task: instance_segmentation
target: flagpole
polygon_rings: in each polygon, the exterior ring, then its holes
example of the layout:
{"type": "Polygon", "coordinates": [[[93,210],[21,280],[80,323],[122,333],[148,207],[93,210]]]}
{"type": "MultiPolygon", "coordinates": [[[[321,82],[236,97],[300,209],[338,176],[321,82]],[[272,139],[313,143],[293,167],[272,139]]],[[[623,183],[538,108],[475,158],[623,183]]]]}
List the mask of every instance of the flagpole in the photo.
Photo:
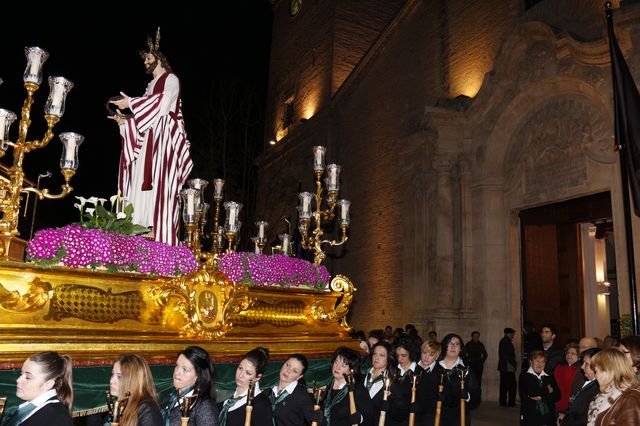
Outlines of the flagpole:
{"type": "Polygon", "coordinates": [[[636,282],[635,259],[633,242],[632,221],[630,204],[627,163],[627,147],[621,146],[619,152],[623,199],[623,203],[625,230],[626,249],[630,291],[632,317],[631,326],[633,335],[638,335],[638,306],[636,282]]]}
{"type": "MultiPolygon", "coordinates": [[[[615,122],[614,126],[615,138],[619,153],[623,203],[628,276],[630,291],[632,320],[631,325],[633,335],[638,335],[638,307],[635,266],[635,258],[633,242],[632,222],[629,191],[629,157],[628,134],[629,130],[626,114],[626,99],[620,99],[624,94],[624,85],[622,78],[621,61],[624,66],[624,59],[620,53],[615,38],[612,15],[613,15],[611,0],[605,3],[611,58],[612,80],[613,89],[615,122]],[[618,53],[621,58],[617,59],[618,53]]],[[[628,72],[625,65],[624,70],[628,72]]]]}

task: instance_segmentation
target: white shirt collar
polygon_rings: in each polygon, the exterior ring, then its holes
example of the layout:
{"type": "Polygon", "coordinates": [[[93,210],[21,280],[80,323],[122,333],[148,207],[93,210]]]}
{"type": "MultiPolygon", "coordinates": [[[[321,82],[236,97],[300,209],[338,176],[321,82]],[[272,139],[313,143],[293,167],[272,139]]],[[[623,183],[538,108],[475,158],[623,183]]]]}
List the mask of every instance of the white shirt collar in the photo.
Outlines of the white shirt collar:
{"type": "Polygon", "coordinates": [[[527,371],[527,373],[533,374],[535,376],[539,379],[540,379],[544,376],[548,376],[548,375],[544,370],[539,374],[535,373],[535,372],[532,367],[528,367],[530,368],[527,371]]]}
{"type": "Polygon", "coordinates": [[[447,370],[451,369],[459,365],[463,367],[465,367],[465,366],[461,358],[459,356],[456,361],[451,368],[448,368],[445,363],[445,360],[443,359],[439,361],[439,364],[444,368],[447,370]]]}
{"type": "MultiPolygon", "coordinates": [[[[297,380],[292,382],[283,389],[283,391],[286,390],[289,396],[290,395],[291,395],[297,386],[299,382],[297,380]]],[[[275,385],[272,389],[274,395],[278,397],[278,385],[275,385]]]]}
{"type": "MultiPolygon", "coordinates": [[[[229,408],[229,411],[232,411],[245,405],[247,401],[247,396],[248,390],[249,389],[245,390],[243,394],[236,396],[234,392],[234,397],[242,396],[234,405],[229,408]]],[[[255,383],[254,393],[254,397],[258,395],[261,391],[259,386],[259,382],[255,383]]]]}
{"type": "Polygon", "coordinates": [[[27,401],[19,405],[21,406],[18,407],[21,407],[29,403],[30,403],[37,407],[41,407],[44,403],[53,397],[58,395],[55,389],[50,389],[50,390],[42,394],[30,401],[27,401]]]}
{"type": "Polygon", "coordinates": [[[407,370],[404,370],[400,364],[398,364],[398,368],[400,372],[400,375],[403,376],[407,371],[411,370],[412,372],[415,371],[416,363],[414,362],[412,362],[408,368],[407,370]]]}
{"type": "Polygon", "coordinates": [[[432,371],[436,363],[436,361],[433,361],[431,364],[424,368],[420,362],[419,365],[423,368],[425,372],[429,372],[432,371]]]}

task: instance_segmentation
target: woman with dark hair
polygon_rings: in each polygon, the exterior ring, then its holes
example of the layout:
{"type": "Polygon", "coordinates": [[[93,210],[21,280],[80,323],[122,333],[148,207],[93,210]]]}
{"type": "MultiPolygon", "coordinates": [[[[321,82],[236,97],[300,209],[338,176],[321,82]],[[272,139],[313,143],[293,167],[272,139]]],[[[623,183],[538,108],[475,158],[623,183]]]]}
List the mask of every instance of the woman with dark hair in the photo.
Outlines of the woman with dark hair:
{"type": "Polygon", "coordinates": [[[268,396],[268,392],[264,392],[260,389],[259,382],[263,375],[269,359],[269,349],[262,347],[258,347],[244,354],[236,370],[235,376],[236,388],[234,394],[223,403],[219,416],[219,426],[244,426],[247,413],[247,401],[250,384],[254,383],[254,396],[252,402],[251,426],[272,426],[272,414],[271,403],[268,396]]]}
{"type": "Polygon", "coordinates": [[[580,355],[578,342],[570,342],[565,345],[565,360],[559,363],[553,371],[553,375],[560,391],[560,400],[556,404],[556,412],[560,413],[566,410],[568,406],[572,387],[575,377],[580,367],[580,355]]]}
{"type": "Polygon", "coordinates": [[[633,369],[636,375],[636,377],[640,379],[640,336],[633,335],[629,335],[624,337],[621,341],[619,346],[619,350],[625,355],[628,363],[633,369]]]}
{"type": "Polygon", "coordinates": [[[17,380],[16,396],[25,402],[21,404],[11,413],[7,415],[3,424],[7,426],[72,426],[73,422],[70,414],[72,406],[73,395],[72,384],[72,365],[71,358],[67,355],[61,355],[55,352],[40,352],[29,357],[23,364],[20,375],[17,380]]]}
{"type": "Polygon", "coordinates": [[[331,368],[332,378],[327,387],[327,391],[322,404],[324,418],[322,425],[327,426],[350,426],[355,424],[372,425],[373,414],[371,400],[359,377],[359,354],[350,348],[344,347],[339,347],[333,352],[331,368]],[[354,395],[356,406],[356,412],[351,415],[346,376],[350,374],[354,374],[354,395]]]}
{"type": "Polygon", "coordinates": [[[408,371],[415,372],[416,362],[419,357],[414,340],[410,338],[406,337],[398,341],[395,347],[395,353],[398,363],[397,367],[398,369],[398,376],[400,380],[404,382],[407,376],[408,371]]]}
{"type": "Polygon", "coordinates": [[[408,417],[408,395],[406,391],[406,387],[396,380],[397,376],[397,364],[392,346],[388,342],[381,341],[373,346],[370,357],[372,366],[364,378],[364,385],[368,392],[372,402],[373,414],[373,424],[378,426],[381,410],[385,411],[386,415],[386,425],[392,426],[405,424],[403,423],[408,417]],[[384,400],[384,382],[387,377],[390,381],[390,394],[385,402],[384,400]]]}
{"type": "Polygon", "coordinates": [[[521,372],[519,385],[521,404],[521,424],[524,426],[551,426],[556,424],[555,404],[560,398],[560,391],[554,378],[545,372],[546,361],[547,359],[545,352],[540,350],[536,350],[529,354],[530,367],[526,372],[521,372]]]}
{"type": "Polygon", "coordinates": [[[274,386],[269,393],[275,426],[296,426],[309,425],[314,421],[321,425],[322,419],[322,412],[313,410],[314,401],[307,391],[304,379],[304,375],[308,367],[308,362],[305,356],[300,354],[291,354],[283,364],[280,371],[278,384],[274,386]]]}
{"type": "Polygon", "coordinates": [[[561,426],[583,426],[587,424],[588,411],[590,402],[595,398],[599,391],[598,383],[595,379],[595,373],[592,367],[592,358],[596,353],[600,352],[600,348],[591,348],[581,352],[581,367],[585,377],[585,381],[582,387],[570,397],[568,407],[564,412],[559,414],[558,418],[561,426]]]}
{"type": "Polygon", "coordinates": [[[207,351],[197,346],[189,346],[179,353],[173,373],[173,387],[168,395],[163,398],[165,402],[162,412],[165,426],[180,426],[182,415],[180,408],[183,398],[198,395],[195,403],[190,412],[188,426],[217,426],[219,413],[216,404],[216,393],[214,383],[214,366],[207,351]]]}
{"type": "Polygon", "coordinates": [[[441,397],[443,402],[442,407],[440,425],[459,425],[461,422],[461,405],[463,400],[465,405],[465,421],[468,426],[470,424],[469,405],[474,404],[479,400],[480,394],[480,387],[474,374],[469,368],[465,366],[460,356],[464,343],[461,337],[453,333],[449,333],[442,339],[441,347],[443,352],[439,364],[443,368],[442,375],[443,391],[441,397]]]}

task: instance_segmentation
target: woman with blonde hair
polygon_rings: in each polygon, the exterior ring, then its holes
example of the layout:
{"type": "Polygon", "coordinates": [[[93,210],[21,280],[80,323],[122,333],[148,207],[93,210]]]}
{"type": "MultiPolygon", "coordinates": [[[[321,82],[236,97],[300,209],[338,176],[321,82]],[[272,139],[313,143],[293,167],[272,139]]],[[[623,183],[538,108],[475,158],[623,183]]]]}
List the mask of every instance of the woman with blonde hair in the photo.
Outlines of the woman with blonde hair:
{"type": "Polygon", "coordinates": [[[600,388],[600,392],[589,406],[588,422],[589,426],[595,425],[599,426],[616,424],[617,425],[640,425],[640,391],[634,371],[628,364],[623,353],[616,349],[610,348],[602,351],[593,356],[592,365],[600,388]]]}
{"type": "Polygon", "coordinates": [[[73,395],[72,384],[72,365],[71,358],[67,355],[61,355],[56,352],[40,352],[29,357],[23,364],[20,375],[17,380],[16,396],[25,402],[21,404],[10,414],[5,419],[4,426],[72,426],[73,422],[70,414],[72,406],[73,395]]]}
{"type": "MultiPolygon", "coordinates": [[[[119,426],[164,426],[162,414],[158,405],[156,391],[151,372],[146,361],[142,356],[132,353],[127,353],[118,357],[112,368],[112,373],[109,383],[111,395],[122,401],[126,398],[127,402],[119,420],[119,426]]],[[[110,416],[92,415],[87,420],[87,425],[92,426],[103,425],[111,421],[110,416]]]]}

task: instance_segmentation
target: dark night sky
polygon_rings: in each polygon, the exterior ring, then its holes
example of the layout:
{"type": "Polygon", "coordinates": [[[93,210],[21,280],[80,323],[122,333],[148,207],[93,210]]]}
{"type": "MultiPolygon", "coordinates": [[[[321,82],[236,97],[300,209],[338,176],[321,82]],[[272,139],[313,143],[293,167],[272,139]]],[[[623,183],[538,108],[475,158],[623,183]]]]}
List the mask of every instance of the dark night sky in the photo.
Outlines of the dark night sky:
{"type": "MultiPolygon", "coordinates": [[[[20,14],[5,17],[0,33],[3,41],[0,45],[0,77],[5,81],[0,87],[0,107],[19,113],[26,93],[23,87],[22,76],[26,63],[24,47],[37,45],[51,54],[43,69],[44,77],[60,75],[72,80],[74,87],[67,98],[65,114],[54,129],[56,136],[47,147],[26,155],[25,161],[26,177],[36,181],[38,174],[48,170],[54,173],[52,178],[42,180],[42,185],[57,193],[63,180],[59,172],[60,142],[57,136],[60,132],[74,131],[86,136],[80,151],[80,167],[72,182],[75,191],[65,199],[39,201],[35,228],[60,226],[78,219],[74,195],[108,197],[116,193],[117,167],[120,151],[119,137],[115,123],[106,118],[105,101],[121,90],[131,96],[141,96],[150,77],[146,75],[138,52],[146,47],[146,35],[154,35],[157,26],[161,26],[160,48],[181,80],[183,95],[183,110],[195,165],[194,174],[212,171],[217,178],[222,160],[217,152],[207,146],[219,131],[218,124],[206,118],[205,105],[217,102],[215,91],[232,87],[251,91],[256,103],[263,109],[266,89],[272,17],[269,3],[265,0],[234,0],[207,5],[213,12],[204,12],[192,2],[177,2],[179,7],[162,12],[142,9],[139,5],[133,11],[124,3],[110,3],[109,7],[92,3],[91,12],[75,9],[72,16],[85,15],[80,19],[70,20],[66,7],[50,6],[32,13],[30,24],[23,20],[20,14]]],[[[43,106],[49,91],[48,84],[44,81],[35,96],[29,140],[40,139],[44,131],[43,106]]],[[[31,222],[30,216],[20,219],[23,237],[31,222]]],[[[12,126],[11,139],[16,140],[18,119],[12,126]]],[[[261,135],[254,141],[259,150],[263,141],[261,135]]],[[[10,154],[0,161],[10,166],[10,154]]],[[[210,180],[212,176],[197,176],[210,180]]]]}

